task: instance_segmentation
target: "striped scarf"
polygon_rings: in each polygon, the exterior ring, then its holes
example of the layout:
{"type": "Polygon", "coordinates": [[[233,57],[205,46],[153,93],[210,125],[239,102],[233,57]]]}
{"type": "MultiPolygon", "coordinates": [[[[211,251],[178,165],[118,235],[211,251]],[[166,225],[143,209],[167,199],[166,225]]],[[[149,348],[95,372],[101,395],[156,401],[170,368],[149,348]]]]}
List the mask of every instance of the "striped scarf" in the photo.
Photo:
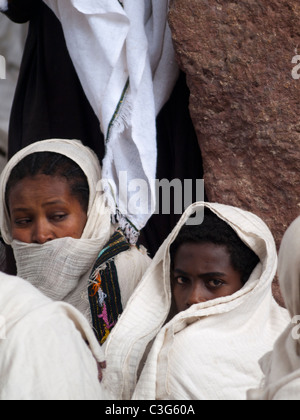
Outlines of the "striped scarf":
{"type": "Polygon", "coordinates": [[[114,260],[116,256],[125,251],[129,250],[130,246],[121,232],[117,230],[100,253],[94,266],[90,278],[90,284],[88,290],[89,299],[91,311],[94,330],[100,344],[103,345],[114,327],[123,311],[121,296],[116,266],[114,260]]]}

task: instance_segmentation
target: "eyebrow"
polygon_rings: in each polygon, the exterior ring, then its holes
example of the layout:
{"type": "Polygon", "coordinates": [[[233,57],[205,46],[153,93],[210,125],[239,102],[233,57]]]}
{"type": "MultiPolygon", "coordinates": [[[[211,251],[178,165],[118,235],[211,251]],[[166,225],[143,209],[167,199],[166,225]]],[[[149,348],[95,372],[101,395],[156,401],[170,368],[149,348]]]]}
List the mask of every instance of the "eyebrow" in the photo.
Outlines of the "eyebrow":
{"type": "Polygon", "coordinates": [[[67,203],[65,201],[61,200],[57,199],[59,200],[55,200],[47,202],[42,205],[42,207],[46,207],[50,205],[52,205],[63,204],[63,205],[67,203]]]}
{"type": "Polygon", "coordinates": [[[16,212],[20,212],[18,211],[23,212],[29,210],[28,208],[14,208],[10,211],[12,211],[12,213],[16,212]]]}
{"type": "MultiPolygon", "coordinates": [[[[203,278],[210,277],[226,277],[226,275],[225,273],[217,272],[211,272],[207,273],[200,274],[197,276],[203,278]]],[[[189,274],[179,269],[174,269],[173,272],[178,274],[181,275],[185,276],[189,276],[189,274]]]]}
{"type": "MultiPolygon", "coordinates": [[[[46,207],[48,206],[60,204],[65,205],[66,203],[64,201],[60,200],[53,200],[55,201],[50,201],[43,204],[42,207],[46,207]]],[[[16,207],[18,208],[14,208],[10,211],[13,213],[18,212],[24,212],[29,211],[32,209],[28,207],[16,207]]]]}

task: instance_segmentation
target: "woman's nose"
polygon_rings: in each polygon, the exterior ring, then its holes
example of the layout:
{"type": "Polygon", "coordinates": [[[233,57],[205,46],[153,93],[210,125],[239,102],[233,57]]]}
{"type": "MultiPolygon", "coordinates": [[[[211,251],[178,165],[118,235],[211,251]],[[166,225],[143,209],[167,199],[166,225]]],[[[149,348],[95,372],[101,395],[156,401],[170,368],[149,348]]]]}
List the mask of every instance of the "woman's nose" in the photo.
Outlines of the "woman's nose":
{"type": "Polygon", "coordinates": [[[200,282],[195,282],[195,283],[191,289],[188,297],[187,306],[190,307],[196,304],[206,302],[207,300],[207,298],[205,296],[205,291],[203,285],[202,286],[200,282]]]}
{"type": "Polygon", "coordinates": [[[34,226],[33,228],[32,235],[32,243],[41,244],[43,244],[52,240],[56,238],[51,228],[47,222],[45,221],[37,221],[34,226]]]}

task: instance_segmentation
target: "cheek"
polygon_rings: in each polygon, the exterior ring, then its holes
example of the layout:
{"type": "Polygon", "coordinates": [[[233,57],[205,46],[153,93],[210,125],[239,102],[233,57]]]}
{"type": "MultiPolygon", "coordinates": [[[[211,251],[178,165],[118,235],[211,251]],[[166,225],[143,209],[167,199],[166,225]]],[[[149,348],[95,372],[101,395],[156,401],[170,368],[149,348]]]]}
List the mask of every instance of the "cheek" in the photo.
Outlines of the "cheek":
{"type": "Polygon", "coordinates": [[[15,227],[12,227],[11,232],[11,233],[13,240],[16,240],[25,243],[31,243],[31,233],[29,229],[19,229],[15,227]]]}
{"type": "Polygon", "coordinates": [[[174,285],[173,288],[173,300],[176,306],[178,312],[180,312],[186,309],[185,305],[186,299],[186,297],[184,291],[182,287],[178,285],[174,285]]]}
{"type": "Polygon", "coordinates": [[[243,286],[242,279],[242,275],[239,273],[235,271],[232,271],[228,276],[230,280],[230,284],[228,288],[228,296],[229,294],[231,295],[239,291],[243,286]]]}
{"type": "Polygon", "coordinates": [[[85,226],[86,226],[87,218],[86,214],[83,213],[79,214],[74,213],[69,219],[68,222],[61,226],[62,232],[61,234],[64,236],[70,236],[74,238],[75,239],[80,239],[84,230],[85,226]]]}
{"type": "Polygon", "coordinates": [[[232,289],[230,294],[234,294],[240,290],[242,289],[243,285],[241,281],[236,281],[236,282],[233,286],[232,284],[232,289]]]}
{"type": "Polygon", "coordinates": [[[87,221],[87,216],[86,214],[82,212],[82,213],[78,220],[77,225],[77,229],[79,237],[81,237],[86,225],[87,221]]]}

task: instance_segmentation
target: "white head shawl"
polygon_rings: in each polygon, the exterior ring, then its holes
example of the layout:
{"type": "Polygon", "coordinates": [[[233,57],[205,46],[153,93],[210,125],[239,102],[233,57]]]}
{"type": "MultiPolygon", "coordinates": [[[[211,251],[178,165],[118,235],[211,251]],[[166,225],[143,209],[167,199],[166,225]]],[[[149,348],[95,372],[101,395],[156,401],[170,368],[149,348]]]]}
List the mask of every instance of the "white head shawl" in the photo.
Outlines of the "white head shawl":
{"type": "Polygon", "coordinates": [[[28,155],[38,152],[52,152],[64,155],[77,163],[87,177],[90,192],[88,210],[88,219],[81,239],[92,239],[97,238],[100,244],[108,241],[110,233],[110,213],[106,207],[100,183],[101,181],[101,169],[99,161],[94,152],[79,141],[75,140],[51,139],[34,143],[23,149],[13,156],[4,169],[1,175],[0,181],[1,195],[3,206],[0,207],[0,224],[2,236],[6,244],[12,244],[12,240],[10,228],[10,219],[8,210],[5,204],[5,194],[7,182],[14,167],[28,155]]]}
{"type": "Polygon", "coordinates": [[[286,305],[292,318],[292,322],[278,340],[275,345],[273,352],[262,359],[261,364],[266,376],[262,389],[249,391],[249,399],[258,400],[299,400],[300,396],[300,330],[299,326],[300,316],[300,216],[289,228],[284,236],[280,249],[279,260],[279,277],[281,289],[286,305]]]}
{"type": "MultiPolygon", "coordinates": [[[[0,221],[1,231],[4,241],[13,247],[17,265],[18,276],[27,280],[49,297],[55,300],[63,300],[77,288],[79,280],[92,266],[99,252],[110,238],[111,230],[110,213],[106,206],[99,184],[101,180],[101,169],[97,156],[88,148],[84,146],[79,141],[52,139],[35,143],[18,152],[8,163],[2,173],[0,181],[2,204],[0,208],[0,221]],[[27,244],[13,240],[11,234],[9,213],[5,201],[6,186],[12,170],[24,157],[37,152],[53,152],[63,154],[78,164],[85,174],[87,178],[90,192],[89,197],[88,214],[87,222],[84,230],[81,239],[63,238],[48,242],[42,245],[38,244],[27,244]]],[[[80,296],[76,296],[76,302],[80,296]]]]}
{"type": "Polygon", "coordinates": [[[108,368],[104,378],[104,383],[117,398],[129,399],[134,395],[134,399],[245,399],[247,389],[261,381],[261,372],[257,362],[271,347],[288,322],[288,315],[273,299],[271,287],[277,268],[277,255],[274,240],[269,230],[262,220],[252,214],[233,207],[218,204],[196,203],[187,210],[176,227],[161,247],[128,304],[126,309],[110,337],[106,349],[106,356],[108,368]],[[184,224],[194,212],[204,206],[210,209],[231,226],[238,235],[259,257],[261,261],[244,287],[235,294],[193,306],[188,310],[179,314],[164,326],[170,310],[171,302],[170,271],[170,258],[169,249],[184,224]],[[137,385],[137,373],[146,348],[153,339],[155,340],[137,385]]]}

